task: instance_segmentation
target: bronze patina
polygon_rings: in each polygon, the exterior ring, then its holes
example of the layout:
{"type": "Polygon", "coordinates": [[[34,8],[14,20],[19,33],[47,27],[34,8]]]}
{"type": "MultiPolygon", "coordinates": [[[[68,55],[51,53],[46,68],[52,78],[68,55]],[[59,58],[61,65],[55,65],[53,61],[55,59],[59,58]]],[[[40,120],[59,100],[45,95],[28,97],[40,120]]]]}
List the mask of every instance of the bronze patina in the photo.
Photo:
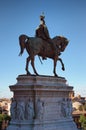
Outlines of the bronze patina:
{"type": "Polygon", "coordinates": [[[50,38],[48,30],[45,24],[44,17],[45,19],[45,17],[41,15],[40,18],[40,24],[38,28],[36,30],[36,36],[34,37],[30,37],[24,34],[20,35],[19,38],[20,50],[20,54],[18,55],[22,55],[24,51],[25,48],[26,50],[27,51],[29,56],[27,57],[26,64],[26,69],[25,67],[27,74],[27,75],[31,75],[31,73],[29,71],[28,67],[30,60],[31,62],[31,63],[33,70],[36,75],[38,75],[38,74],[35,68],[34,61],[35,56],[38,55],[40,58],[41,56],[43,60],[47,58],[51,58],[52,59],[54,63],[54,67],[53,70],[54,76],[58,76],[56,72],[56,65],[57,61],[60,61],[62,66],[62,70],[65,70],[64,64],[61,58],[60,59],[61,52],[63,52],[68,44],[69,40],[68,42],[68,39],[62,36],[55,36],[54,38],[50,38]]]}

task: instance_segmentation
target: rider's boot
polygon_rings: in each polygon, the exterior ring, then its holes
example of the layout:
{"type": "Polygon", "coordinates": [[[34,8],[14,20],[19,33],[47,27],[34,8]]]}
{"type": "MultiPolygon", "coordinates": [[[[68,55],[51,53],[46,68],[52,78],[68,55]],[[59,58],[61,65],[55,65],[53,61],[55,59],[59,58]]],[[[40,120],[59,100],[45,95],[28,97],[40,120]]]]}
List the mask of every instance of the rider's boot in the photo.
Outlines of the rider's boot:
{"type": "Polygon", "coordinates": [[[43,60],[47,60],[46,55],[45,57],[46,49],[47,48],[43,48],[43,53],[44,51],[42,58],[43,60]]]}

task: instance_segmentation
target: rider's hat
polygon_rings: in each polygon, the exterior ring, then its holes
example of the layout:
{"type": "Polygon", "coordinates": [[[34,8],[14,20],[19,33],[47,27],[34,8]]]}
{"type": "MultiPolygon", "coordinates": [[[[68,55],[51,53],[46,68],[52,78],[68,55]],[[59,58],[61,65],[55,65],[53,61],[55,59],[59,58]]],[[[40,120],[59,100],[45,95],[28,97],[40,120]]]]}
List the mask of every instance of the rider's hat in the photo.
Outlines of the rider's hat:
{"type": "Polygon", "coordinates": [[[44,19],[45,18],[44,13],[43,11],[41,15],[40,16],[40,20],[41,18],[44,19]]]}

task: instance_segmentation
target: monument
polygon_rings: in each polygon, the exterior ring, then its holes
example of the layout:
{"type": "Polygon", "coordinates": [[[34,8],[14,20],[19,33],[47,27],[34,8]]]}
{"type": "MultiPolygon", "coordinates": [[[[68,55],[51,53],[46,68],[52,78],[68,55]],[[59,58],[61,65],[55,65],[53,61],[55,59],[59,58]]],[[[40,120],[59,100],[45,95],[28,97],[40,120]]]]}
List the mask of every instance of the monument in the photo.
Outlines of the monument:
{"type": "Polygon", "coordinates": [[[26,69],[25,67],[27,74],[17,76],[17,83],[13,85],[9,86],[10,89],[13,93],[13,95],[10,112],[11,110],[11,119],[10,124],[7,129],[8,130],[77,130],[77,128],[73,120],[72,115],[72,103],[70,97],[70,96],[73,91],[73,87],[67,84],[67,80],[63,77],[58,77],[57,73],[56,72],[56,63],[58,60],[60,61],[62,66],[62,70],[65,70],[64,65],[61,58],[60,57],[61,54],[65,49],[68,44],[68,42],[67,38],[59,36],[57,36],[52,39],[49,36],[48,30],[45,24],[44,18],[45,18],[42,14],[40,17],[41,22],[40,25],[36,31],[36,37],[29,37],[26,35],[20,35],[19,39],[20,47],[21,50],[19,55],[23,54],[25,48],[29,55],[27,58],[26,65],[26,69]],[[42,75],[40,76],[37,72],[34,65],[34,61],[35,55],[41,56],[44,61],[47,57],[53,59],[54,63],[54,68],[53,70],[54,76],[48,76],[42,75]],[[34,71],[35,75],[31,75],[30,71],[29,71],[28,67],[30,60],[34,71]]]}

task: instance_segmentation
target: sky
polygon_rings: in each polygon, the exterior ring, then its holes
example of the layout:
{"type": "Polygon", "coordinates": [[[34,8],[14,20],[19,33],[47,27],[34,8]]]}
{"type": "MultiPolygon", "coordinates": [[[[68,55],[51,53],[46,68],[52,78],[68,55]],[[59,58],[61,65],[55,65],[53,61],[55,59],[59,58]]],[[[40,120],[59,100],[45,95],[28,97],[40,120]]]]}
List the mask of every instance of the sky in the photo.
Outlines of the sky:
{"type": "MultiPolygon", "coordinates": [[[[62,36],[66,37],[69,41],[69,43],[65,50],[61,55],[60,57],[61,57],[64,63],[65,67],[65,71],[61,71],[61,65],[58,61],[57,64],[56,70],[58,75],[62,77],[65,77],[69,86],[73,86],[74,87],[74,91],[76,95],[79,94],[86,97],[86,44],[86,0],[0,0],[0,98],[4,97],[9,98],[12,96],[12,92],[10,92],[9,86],[12,85],[16,84],[18,75],[25,74],[26,74],[25,68],[26,62],[26,58],[29,56],[25,50],[24,53],[21,58],[18,55],[20,51],[19,41],[19,37],[21,34],[25,34],[29,36],[30,37],[35,36],[35,31],[38,26],[40,22],[39,16],[44,12],[45,16],[45,21],[49,31],[50,37],[52,38],[56,36],[62,36]]],[[[36,55],[35,60],[35,65],[37,72],[41,75],[49,75],[53,76],[53,60],[50,59],[44,60],[42,65],[36,55]]],[[[31,65],[29,67],[31,73],[33,74],[33,71],[31,65]]]]}

